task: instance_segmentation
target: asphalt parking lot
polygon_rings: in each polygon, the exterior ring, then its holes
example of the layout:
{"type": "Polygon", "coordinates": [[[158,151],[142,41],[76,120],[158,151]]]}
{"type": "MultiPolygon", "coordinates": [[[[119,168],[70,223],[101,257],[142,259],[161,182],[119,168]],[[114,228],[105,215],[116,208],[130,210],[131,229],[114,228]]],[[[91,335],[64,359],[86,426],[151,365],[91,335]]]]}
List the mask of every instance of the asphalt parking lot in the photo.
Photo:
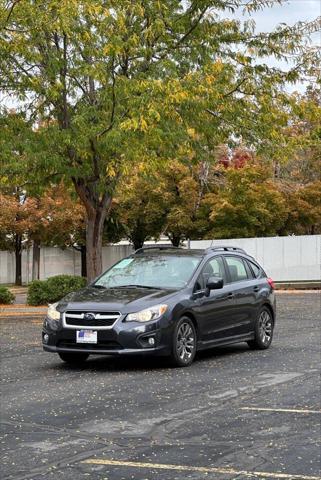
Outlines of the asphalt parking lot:
{"type": "Polygon", "coordinates": [[[267,351],[250,351],[245,343],[200,353],[191,368],[173,369],[165,367],[161,359],[91,357],[82,369],[65,366],[56,355],[43,352],[40,343],[41,324],[37,321],[14,319],[0,321],[1,361],[1,479],[54,479],[75,480],[83,478],[113,480],[172,480],[195,479],[199,480],[292,479],[310,480],[321,479],[320,464],[320,328],[321,294],[316,293],[278,294],[278,319],[273,346],[267,351]]]}

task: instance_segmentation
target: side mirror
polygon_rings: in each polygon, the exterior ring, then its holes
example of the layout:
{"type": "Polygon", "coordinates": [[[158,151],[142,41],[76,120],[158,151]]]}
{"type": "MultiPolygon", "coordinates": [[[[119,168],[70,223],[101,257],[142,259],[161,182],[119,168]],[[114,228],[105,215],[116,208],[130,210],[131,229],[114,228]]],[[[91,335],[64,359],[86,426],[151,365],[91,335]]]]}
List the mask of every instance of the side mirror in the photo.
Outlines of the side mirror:
{"type": "Polygon", "coordinates": [[[223,288],[224,283],[223,278],[219,277],[213,277],[213,276],[209,278],[206,284],[206,291],[208,295],[210,292],[210,290],[214,290],[223,288]]]}

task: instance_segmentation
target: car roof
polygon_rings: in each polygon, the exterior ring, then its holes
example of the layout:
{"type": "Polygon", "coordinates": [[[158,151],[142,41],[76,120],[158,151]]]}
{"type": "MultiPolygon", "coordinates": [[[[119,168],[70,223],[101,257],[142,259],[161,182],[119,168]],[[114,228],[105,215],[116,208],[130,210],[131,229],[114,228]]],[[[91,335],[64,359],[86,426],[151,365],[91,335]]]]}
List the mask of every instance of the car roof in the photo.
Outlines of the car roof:
{"type": "Polygon", "coordinates": [[[155,256],[159,256],[160,254],[164,254],[172,256],[187,256],[204,257],[209,255],[230,254],[234,254],[243,256],[255,260],[252,256],[246,253],[243,249],[239,247],[220,245],[203,249],[190,249],[175,247],[168,245],[158,245],[152,246],[143,247],[135,251],[133,255],[155,256]]]}
{"type": "Polygon", "coordinates": [[[163,247],[162,248],[152,247],[147,247],[140,249],[134,253],[134,255],[151,256],[165,255],[168,256],[196,256],[200,257],[205,255],[205,249],[185,249],[177,247],[171,248],[172,247],[167,248],[163,247]]]}

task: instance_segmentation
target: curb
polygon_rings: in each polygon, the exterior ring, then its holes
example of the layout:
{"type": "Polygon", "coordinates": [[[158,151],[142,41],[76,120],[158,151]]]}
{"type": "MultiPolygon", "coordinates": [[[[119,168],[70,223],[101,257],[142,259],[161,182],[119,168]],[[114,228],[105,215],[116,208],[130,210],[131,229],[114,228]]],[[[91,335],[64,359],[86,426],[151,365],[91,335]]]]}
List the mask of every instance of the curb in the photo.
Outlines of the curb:
{"type": "Polygon", "coordinates": [[[35,322],[42,325],[44,317],[43,315],[41,316],[27,315],[22,317],[12,316],[4,316],[0,315],[0,323],[3,322],[16,322],[14,323],[21,321],[19,322],[27,321],[32,323],[35,322]]]}
{"type": "Polygon", "coordinates": [[[0,305],[0,320],[13,320],[11,319],[22,320],[26,319],[29,320],[34,320],[43,319],[46,313],[48,306],[27,306],[23,304],[13,304],[11,305],[0,305]]]}

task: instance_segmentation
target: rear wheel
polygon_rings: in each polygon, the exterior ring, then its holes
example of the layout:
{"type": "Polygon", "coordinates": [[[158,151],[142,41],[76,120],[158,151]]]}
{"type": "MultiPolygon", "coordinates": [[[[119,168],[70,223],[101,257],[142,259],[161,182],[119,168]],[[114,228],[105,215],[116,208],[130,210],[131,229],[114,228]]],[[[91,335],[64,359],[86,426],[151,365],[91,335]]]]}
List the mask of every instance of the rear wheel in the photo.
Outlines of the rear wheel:
{"type": "Polygon", "coordinates": [[[250,348],[255,349],[267,349],[271,344],[273,336],[273,332],[274,324],[272,315],[270,311],[267,307],[263,307],[259,313],[255,326],[255,339],[247,342],[250,348]]]}
{"type": "Polygon", "coordinates": [[[197,338],[195,328],[192,321],[187,317],[182,317],[177,324],[174,330],[172,347],[171,362],[174,366],[181,367],[185,367],[190,365],[193,361],[195,356],[196,350],[196,344],[197,338]]]}
{"type": "Polygon", "coordinates": [[[85,353],[81,353],[63,352],[58,353],[58,354],[61,359],[62,360],[67,363],[75,366],[80,365],[86,361],[89,356],[89,354],[85,353]]]}

